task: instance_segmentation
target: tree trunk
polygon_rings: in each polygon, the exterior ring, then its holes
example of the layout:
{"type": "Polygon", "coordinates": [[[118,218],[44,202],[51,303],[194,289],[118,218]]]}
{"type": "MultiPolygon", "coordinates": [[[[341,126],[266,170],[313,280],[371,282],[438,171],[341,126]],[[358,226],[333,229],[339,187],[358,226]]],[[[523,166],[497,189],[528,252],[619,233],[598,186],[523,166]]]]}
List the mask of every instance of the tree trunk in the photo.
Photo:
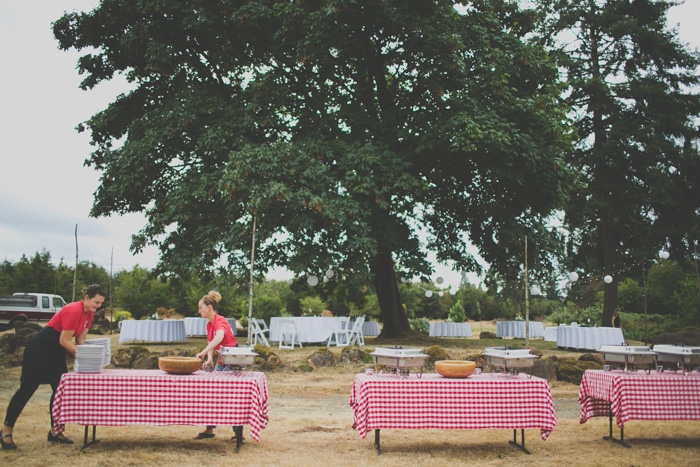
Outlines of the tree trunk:
{"type": "Polygon", "coordinates": [[[410,326],[401,302],[399,291],[394,270],[394,264],[390,253],[380,252],[371,262],[370,269],[374,277],[373,281],[377,296],[380,309],[380,319],[383,324],[383,328],[379,337],[400,337],[410,331],[410,326]]]}

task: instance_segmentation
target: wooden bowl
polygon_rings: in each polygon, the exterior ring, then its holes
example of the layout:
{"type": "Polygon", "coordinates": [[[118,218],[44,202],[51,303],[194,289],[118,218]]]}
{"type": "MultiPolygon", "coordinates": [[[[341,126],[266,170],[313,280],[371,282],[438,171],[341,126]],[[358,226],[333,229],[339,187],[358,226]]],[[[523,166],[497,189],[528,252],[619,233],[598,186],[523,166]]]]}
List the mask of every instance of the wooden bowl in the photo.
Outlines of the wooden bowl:
{"type": "Polygon", "coordinates": [[[438,374],[448,378],[464,378],[473,374],[476,368],[476,363],[471,361],[449,360],[435,361],[435,369],[438,374]]]}
{"type": "Polygon", "coordinates": [[[159,368],[164,371],[171,374],[191,374],[200,369],[202,362],[199,358],[191,357],[167,356],[169,357],[159,357],[158,362],[159,368]]]}

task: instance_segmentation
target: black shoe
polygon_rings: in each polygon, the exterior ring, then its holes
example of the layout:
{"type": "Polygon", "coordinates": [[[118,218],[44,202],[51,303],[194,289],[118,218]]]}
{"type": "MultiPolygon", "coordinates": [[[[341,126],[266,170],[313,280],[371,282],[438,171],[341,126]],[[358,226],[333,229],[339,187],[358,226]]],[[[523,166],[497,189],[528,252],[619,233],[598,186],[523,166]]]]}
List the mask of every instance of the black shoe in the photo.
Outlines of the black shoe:
{"type": "Polygon", "coordinates": [[[12,438],[12,434],[2,435],[0,433],[0,444],[2,447],[2,449],[9,450],[17,449],[17,446],[13,443],[15,442],[10,442],[8,443],[3,440],[6,438],[12,438]]]}
{"type": "Polygon", "coordinates": [[[73,441],[66,437],[62,435],[56,436],[53,435],[51,431],[49,431],[48,436],[47,438],[49,442],[54,442],[62,444],[73,444],[73,441]]]}

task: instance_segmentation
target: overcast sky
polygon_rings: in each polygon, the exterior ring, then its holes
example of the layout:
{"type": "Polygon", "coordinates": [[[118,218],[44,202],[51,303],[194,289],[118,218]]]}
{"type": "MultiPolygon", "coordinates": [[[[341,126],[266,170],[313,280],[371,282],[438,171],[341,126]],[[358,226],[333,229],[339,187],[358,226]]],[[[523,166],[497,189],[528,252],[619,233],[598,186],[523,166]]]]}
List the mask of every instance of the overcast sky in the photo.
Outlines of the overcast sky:
{"type": "MultiPolygon", "coordinates": [[[[109,270],[113,251],[113,272],[131,268],[136,264],[148,268],[155,267],[158,252],[154,249],[133,256],[129,250],[130,236],[141,228],[145,221],[141,215],[94,219],[89,217],[93,194],[98,187],[99,173],[82,166],[91,151],[88,135],[76,133],[76,126],[107,106],[124,87],[124,83],[105,84],[89,92],[81,91],[78,86],[81,79],[75,69],[78,53],[60,51],[51,31],[51,23],[67,11],[84,11],[94,8],[99,2],[95,0],[0,0],[0,87],[2,91],[0,137],[0,260],[17,261],[24,255],[30,257],[43,249],[49,251],[55,264],[62,258],[65,264],[73,265],[75,260],[75,229],[77,223],[79,261],[90,261],[109,270]]],[[[680,39],[695,48],[700,47],[700,0],[687,0],[686,4],[671,10],[670,25],[680,24],[680,39]]],[[[458,285],[461,274],[439,265],[433,279],[443,276],[447,284],[458,285]]]]}

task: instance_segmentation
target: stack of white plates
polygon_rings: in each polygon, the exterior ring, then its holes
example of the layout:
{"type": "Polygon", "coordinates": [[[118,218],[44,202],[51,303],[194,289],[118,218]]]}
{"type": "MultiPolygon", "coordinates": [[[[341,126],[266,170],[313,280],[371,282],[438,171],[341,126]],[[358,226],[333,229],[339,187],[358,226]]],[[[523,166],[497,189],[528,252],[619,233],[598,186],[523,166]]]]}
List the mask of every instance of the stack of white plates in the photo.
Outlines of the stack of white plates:
{"type": "Polygon", "coordinates": [[[76,356],[74,366],[74,371],[80,373],[98,373],[102,372],[104,365],[104,358],[105,346],[101,345],[87,345],[83,344],[76,347],[76,356]]]}
{"type": "Polygon", "coordinates": [[[105,347],[104,354],[104,365],[102,366],[107,366],[111,361],[111,342],[110,338],[94,338],[96,339],[91,339],[84,341],[84,344],[93,345],[101,345],[105,347]]]}

